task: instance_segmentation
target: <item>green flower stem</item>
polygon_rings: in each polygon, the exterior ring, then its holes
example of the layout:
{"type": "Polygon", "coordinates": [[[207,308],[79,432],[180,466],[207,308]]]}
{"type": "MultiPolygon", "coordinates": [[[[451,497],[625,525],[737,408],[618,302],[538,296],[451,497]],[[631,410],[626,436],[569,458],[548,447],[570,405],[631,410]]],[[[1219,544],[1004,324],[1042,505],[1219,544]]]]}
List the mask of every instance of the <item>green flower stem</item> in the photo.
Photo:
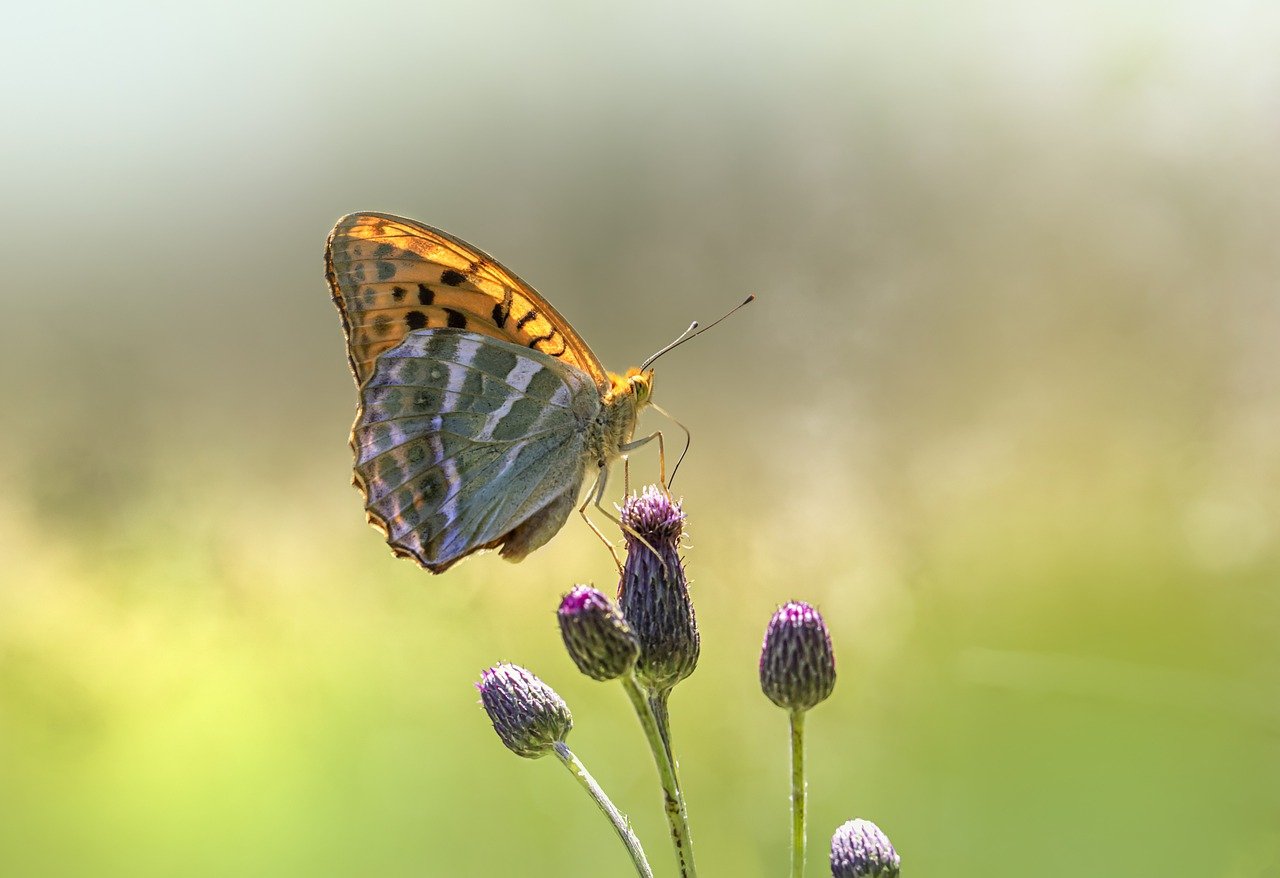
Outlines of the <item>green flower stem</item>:
{"type": "Polygon", "coordinates": [[[670,745],[666,706],[667,693],[647,695],[632,674],[622,678],[622,682],[640,721],[654,758],[664,795],[664,806],[670,830],[674,850],[682,878],[696,878],[692,842],[686,809],[670,745]]]}
{"type": "MultiPolygon", "coordinates": [[[[670,729],[668,707],[669,690],[660,692],[648,689],[647,702],[660,738],[667,761],[674,767],[675,761],[670,741],[670,729]]],[[[675,784],[678,786],[678,776],[675,784]]]]}
{"type": "Polygon", "coordinates": [[[645,856],[640,843],[625,817],[619,812],[581,762],[563,741],[554,742],[553,748],[558,758],[585,789],[610,821],[627,850],[639,875],[643,878],[653,878],[653,874],[645,856]]]}
{"type": "Polygon", "coordinates": [[[792,839],[791,874],[792,878],[803,878],[806,855],[806,789],[804,759],[804,710],[794,709],[790,711],[792,772],[791,783],[792,839]]]}

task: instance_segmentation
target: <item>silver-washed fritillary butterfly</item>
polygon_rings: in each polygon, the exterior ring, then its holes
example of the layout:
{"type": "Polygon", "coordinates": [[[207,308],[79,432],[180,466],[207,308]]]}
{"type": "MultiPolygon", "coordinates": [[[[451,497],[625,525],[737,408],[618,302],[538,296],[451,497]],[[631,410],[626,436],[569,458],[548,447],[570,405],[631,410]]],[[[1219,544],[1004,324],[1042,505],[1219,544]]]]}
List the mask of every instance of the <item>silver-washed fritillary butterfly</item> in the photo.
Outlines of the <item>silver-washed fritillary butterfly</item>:
{"type": "Polygon", "coordinates": [[[355,457],[354,483],[364,495],[368,521],[384,533],[393,551],[438,574],[477,550],[499,548],[502,556],[517,562],[555,536],[573,510],[589,468],[596,467],[599,499],[608,465],[638,443],[631,442],[638,412],[651,401],[653,370],[632,368],[624,376],[608,372],[570,324],[531,287],[480,250],[444,232],[407,219],[376,213],[355,213],[340,219],[327,240],[326,275],[344,328],[350,365],[360,394],[350,441],[355,457]]]}

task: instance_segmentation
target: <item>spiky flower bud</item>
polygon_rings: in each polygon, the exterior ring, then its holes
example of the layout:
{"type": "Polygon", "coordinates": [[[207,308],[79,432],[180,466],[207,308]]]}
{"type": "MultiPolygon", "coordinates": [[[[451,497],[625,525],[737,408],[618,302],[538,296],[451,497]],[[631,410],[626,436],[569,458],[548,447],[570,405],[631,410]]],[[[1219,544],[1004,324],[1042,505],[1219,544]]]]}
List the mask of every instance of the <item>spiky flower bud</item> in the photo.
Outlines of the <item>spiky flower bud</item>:
{"type": "Polygon", "coordinates": [[[528,758],[537,758],[547,754],[555,743],[564,740],[572,727],[572,717],[567,705],[557,693],[526,669],[510,663],[501,663],[483,672],[477,687],[484,707],[498,735],[506,746],[519,755],[528,758]]]}
{"type": "Polygon", "coordinates": [[[782,606],[775,612],[766,630],[759,665],[760,680],[764,694],[778,706],[792,710],[808,710],[827,698],[834,689],[836,674],[832,645],[825,623],[818,611],[806,603],[793,601],[782,606]]]}
{"type": "Polygon", "coordinates": [[[603,593],[587,585],[576,585],[562,600],[557,613],[557,618],[564,643],[569,654],[581,672],[596,680],[603,681],[615,679],[627,673],[634,665],[640,649],[638,640],[622,614],[603,593]]]}
{"type": "Polygon", "coordinates": [[[699,657],[700,640],[685,573],[679,551],[684,515],[678,504],[656,486],[649,486],[639,495],[626,498],[621,515],[627,547],[627,555],[619,588],[619,602],[622,612],[639,640],[640,652],[636,667],[637,679],[652,692],[665,692],[692,673],[699,657]]]}
{"type": "Polygon", "coordinates": [[[887,837],[873,822],[855,818],[838,827],[832,838],[830,859],[832,878],[897,878],[900,873],[900,858],[887,837]]]}

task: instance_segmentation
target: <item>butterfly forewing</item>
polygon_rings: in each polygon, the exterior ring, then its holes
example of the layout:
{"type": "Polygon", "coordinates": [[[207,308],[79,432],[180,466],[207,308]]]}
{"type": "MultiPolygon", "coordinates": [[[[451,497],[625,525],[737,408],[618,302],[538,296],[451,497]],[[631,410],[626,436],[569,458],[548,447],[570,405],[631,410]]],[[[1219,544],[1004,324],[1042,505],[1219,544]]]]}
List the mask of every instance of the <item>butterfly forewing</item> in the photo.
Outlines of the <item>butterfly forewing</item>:
{"type": "Polygon", "coordinates": [[[521,557],[539,546],[512,535],[527,521],[549,517],[544,543],[563,522],[582,483],[587,460],[584,451],[585,428],[600,410],[600,393],[588,374],[536,350],[462,330],[416,331],[377,359],[374,372],[361,390],[361,410],[351,438],[356,454],[356,481],[364,493],[369,518],[385,532],[394,549],[439,572],[476,549],[508,544],[508,556],[521,557]]]}
{"type": "Polygon", "coordinates": [[[372,376],[379,356],[399,344],[411,331],[439,328],[462,329],[527,347],[570,364],[587,373],[600,389],[609,387],[607,375],[592,351],[570,325],[533,289],[487,254],[445,233],[406,219],[378,213],[356,213],[343,218],[332,231],[326,253],[326,273],[346,331],[350,364],[358,385],[372,376]]]}

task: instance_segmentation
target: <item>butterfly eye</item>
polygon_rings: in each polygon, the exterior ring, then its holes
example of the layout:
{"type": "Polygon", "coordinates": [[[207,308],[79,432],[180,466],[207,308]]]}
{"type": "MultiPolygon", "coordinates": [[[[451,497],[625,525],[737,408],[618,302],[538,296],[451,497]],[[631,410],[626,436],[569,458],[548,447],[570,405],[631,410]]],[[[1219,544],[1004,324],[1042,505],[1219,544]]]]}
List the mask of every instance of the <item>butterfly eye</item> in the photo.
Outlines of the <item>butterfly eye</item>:
{"type": "Polygon", "coordinates": [[[630,384],[633,391],[639,404],[643,405],[647,403],[652,393],[652,372],[647,373],[642,373],[630,376],[630,384]]]}

